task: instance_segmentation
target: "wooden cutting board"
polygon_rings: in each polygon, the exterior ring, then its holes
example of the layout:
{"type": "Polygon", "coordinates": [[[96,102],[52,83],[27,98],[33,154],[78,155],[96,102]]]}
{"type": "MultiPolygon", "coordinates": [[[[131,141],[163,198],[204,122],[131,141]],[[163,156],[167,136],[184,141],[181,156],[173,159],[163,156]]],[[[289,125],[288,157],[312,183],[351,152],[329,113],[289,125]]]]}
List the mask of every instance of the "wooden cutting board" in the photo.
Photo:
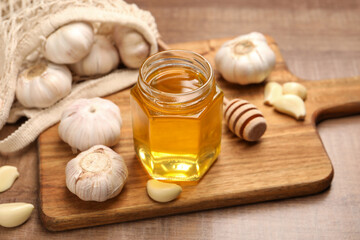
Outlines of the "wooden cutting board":
{"type": "MultiPolygon", "coordinates": [[[[40,200],[41,218],[45,227],[50,230],[57,231],[161,216],[263,201],[300,196],[318,193],[329,187],[334,173],[333,168],[315,128],[316,123],[324,119],[360,113],[360,77],[317,81],[307,81],[299,79],[290,73],[276,43],[271,37],[267,38],[277,57],[276,67],[267,80],[280,82],[299,81],[308,88],[308,97],[305,103],[307,112],[305,121],[297,121],[285,115],[275,112],[273,108],[263,105],[264,84],[247,86],[243,86],[227,83],[216,73],[217,83],[223,90],[227,98],[243,98],[254,104],[263,112],[268,124],[268,130],[258,143],[247,143],[237,138],[223,124],[222,150],[218,159],[198,184],[181,184],[184,190],[178,200],[167,203],[156,203],[147,196],[146,183],[149,177],[136,157],[133,146],[129,100],[129,89],[107,97],[120,107],[123,119],[122,136],[120,142],[113,148],[124,157],[129,170],[129,180],[120,195],[103,203],[81,201],[78,197],[69,192],[65,184],[65,167],[68,161],[75,157],[69,146],[60,140],[57,132],[58,124],[52,127],[39,136],[40,200]]],[[[175,44],[171,48],[192,50],[204,55],[214,65],[215,52],[226,39],[213,40],[175,44]]]]}

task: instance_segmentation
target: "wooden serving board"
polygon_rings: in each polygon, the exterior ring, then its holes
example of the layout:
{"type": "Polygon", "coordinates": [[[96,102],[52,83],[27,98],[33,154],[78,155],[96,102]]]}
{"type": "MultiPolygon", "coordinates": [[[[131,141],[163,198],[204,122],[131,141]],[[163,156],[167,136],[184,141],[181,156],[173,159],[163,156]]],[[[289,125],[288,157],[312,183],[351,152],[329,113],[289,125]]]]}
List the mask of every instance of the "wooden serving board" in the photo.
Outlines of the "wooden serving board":
{"type": "MultiPolygon", "coordinates": [[[[115,102],[121,109],[123,120],[122,136],[120,142],[113,148],[124,157],[129,170],[128,181],[120,195],[103,203],[91,202],[84,202],[67,190],[65,183],[65,167],[68,161],[75,157],[69,146],[60,140],[57,131],[58,125],[53,126],[39,137],[40,199],[41,220],[47,229],[57,231],[140,219],[202,210],[313,194],[323,191],[330,185],[334,170],[315,128],[316,123],[324,119],[360,113],[360,77],[317,81],[307,81],[299,79],[290,73],[276,43],[271,37],[267,38],[277,57],[276,67],[267,80],[280,82],[299,81],[308,88],[308,97],[305,103],[307,112],[305,121],[297,121],[285,115],[275,112],[273,108],[263,105],[264,84],[244,86],[227,83],[216,73],[217,83],[223,90],[227,98],[243,98],[254,104],[263,112],[268,124],[268,130],[258,143],[247,143],[234,136],[223,124],[222,150],[218,159],[203,178],[196,184],[183,183],[183,191],[179,199],[168,203],[156,203],[147,196],[146,185],[149,176],[135,156],[133,146],[129,97],[129,89],[112,95],[106,98],[115,102]]],[[[204,55],[214,65],[215,52],[226,39],[184,43],[172,45],[171,48],[192,50],[204,55]]]]}

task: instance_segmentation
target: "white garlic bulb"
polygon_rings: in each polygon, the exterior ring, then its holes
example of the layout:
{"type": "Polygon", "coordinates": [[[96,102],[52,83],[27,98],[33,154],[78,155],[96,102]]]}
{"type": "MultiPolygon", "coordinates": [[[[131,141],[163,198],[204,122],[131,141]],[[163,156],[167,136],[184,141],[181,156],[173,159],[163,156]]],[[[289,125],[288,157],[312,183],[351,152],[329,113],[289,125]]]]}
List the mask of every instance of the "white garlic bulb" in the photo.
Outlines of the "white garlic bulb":
{"type": "Polygon", "coordinates": [[[122,121],[119,107],[110,101],[100,98],[94,98],[90,99],[80,99],[76,100],[63,111],[58,131],[59,135],[62,140],[70,145],[73,149],[77,149],[83,151],[95,145],[102,144],[100,145],[112,146],[118,143],[120,136],[122,121]]]}
{"type": "Polygon", "coordinates": [[[91,25],[85,22],[74,22],[61,27],[58,29],[48,37],[42,47],[42,51],[46,59],[59,64],[71,64],[79,61],[88,54],[93,43],[94,36],[93,29],[91,25]]]}
{"type": "Polygon", "coordinates": [[[146,60],[150,53],[150,46],[139,32],[122,26],[115,26],[113,37],[117,47],[122,61],[126,67],[133,68],[139,68],[144,61],[146,60]]]}
{"type": "Polygon", "coordinates": [[[102,202],[118,195],[124,186],[128,176],[128,170],[124,161],[121,156],[108,147],[100,145],[97,145],[81,153],[76,157],[67,163],[65,172],[66,174],[66,185],[69,190],[81,199],[85,201],[95,201],[102,202]]]}
{"type": "Polygon", "coordinates": [[[21,104],[26,107],[30,107],[43,108],[51,106],[53,104],[69,94],[71,91],[72,77],[71,73],[67,67],[63,65],[59,65],[48,62],[42,61],[26,69],[19,74],[17,81],[16,93],[16,97],[21,104]]]}
{"type": "Polygon", "coordinates": [[[249,34],[240,36],[223,44],[216,54],[215,61],[217,70],[222,74],[223,78],[230,82],[237,83],[243,85],[254,83],[261,83],[271,72],[275,65],[275,55],[274,53],[267,43],[266,39],[262,33],[254,32],[249,34]]]}
{"type": "Polygon", "coordinates": [[[111,42],[105,36],[97,35],[92,46],[89,54],[81,60],[69,66],[72,71],[76,74],[80,76],[91,76],[96,75],[105,74],[109,72],[117,67],[119,63],[119,58],[117,49],[113,46],[111,42]]]}

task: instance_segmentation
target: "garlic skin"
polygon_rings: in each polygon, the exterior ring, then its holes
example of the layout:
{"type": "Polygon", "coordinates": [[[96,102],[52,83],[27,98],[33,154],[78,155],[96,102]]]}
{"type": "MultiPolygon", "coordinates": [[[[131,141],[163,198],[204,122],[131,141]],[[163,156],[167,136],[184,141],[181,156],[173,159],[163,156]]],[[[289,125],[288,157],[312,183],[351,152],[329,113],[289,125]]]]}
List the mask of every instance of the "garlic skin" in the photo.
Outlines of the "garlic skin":
{"type": "Polygon", "coordinates": [[[97,35],[94,40],[94,42],[90,50],[90,53],[80,61],[73,64],[69,65],[71,71],[80,76],[91,76],[105,74],[116,68],[119,64],[120,60],[117,49],[113,46],[111,42],[105,36],[97,35]]]}
{"type": "Polygon", "coordinates": [[[52,105],[64,97],[68,95],[71,91],[72,77],[71,73],[67,67],[63,65],[59,65],[48,62],[42,61],[26,69],[20,73],[17,80],[16,95],[17,100],[24,106],[31,108],[31,107],[42,108],[48,107],[52,105]]]}
{"type": "Polygon", "coordinates": [[[19,173],[16,167],[12,166],[3,166],[1,167],[0,168],[0,193],[5,191],[9,189],[13,184],[18,177],[19,177],[19,173]]]}
{"type": "Polygon", "coordinates": [[[93,98],[91,99],[80,99],[76,100],[63,111],[58,131],[59,135],[62,140],[70,145],[73,149],[77,149],[83,151],[95,145],[100,145],[113,146],[119,142],[122,123],[120,109],[113,102],[100,98],[93,98]]]}
{"type": "Polygon", "coordinates": [[[82,200],[87,201],[95,201],[102,202],[118,195],[124,186],[128,176],[128,170],[124,161],[121,156],[108,147],[100,145],[96,145],[88,150],[79,154],[79,155],[67,163],[65,172],[66,174],[66,185],[68,189],[82,200]]]}
{"type": "Polygon", "coordinates": [[[216,68],[220,72],[224,79],[230,82],[244,85],[263,82],[275,66],[275,54],[269,46],[263,34],[257,32],[253,32],[246,35],[242,35],[223,44],[216,54],[215,61],[216,68]]]}
{"type": "Polygon", "coordinates": [[[46,40],[42,47],[42,51],[45,58],[55,63],[62,64],[71,64],[79,61],[88,54],[93,43],[94,37],[93,28],[89,23],[83,22],[74,22],[61,27],[51,34],[46,40]]]}
{"type": "Polygon", "coordinates": [[[0,224],[1,226],[10,228],[11,227],[15,227],[20,225],[24,223],[30,216],[34,208],[33,204],[19,202],[17,203],[6,203],[0,204],[0,224]]]}
{"type": "Polygon", "coordinates": [[[114,29],[113,37],[119,52],[122,61],[126,67],[131,68],[139,68],[144,61],[146,60],[150,53],[150,45],[146,41],[141,34],[134,30],[123,26],[116,26],[114,29]]]}

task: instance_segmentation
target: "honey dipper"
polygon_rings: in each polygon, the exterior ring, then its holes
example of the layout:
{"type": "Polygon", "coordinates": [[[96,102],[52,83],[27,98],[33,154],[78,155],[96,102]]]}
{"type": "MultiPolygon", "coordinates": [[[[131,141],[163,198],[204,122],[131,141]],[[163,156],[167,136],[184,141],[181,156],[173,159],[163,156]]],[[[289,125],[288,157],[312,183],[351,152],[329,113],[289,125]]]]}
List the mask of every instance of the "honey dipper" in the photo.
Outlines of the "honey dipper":
{"type": "Polygon", "coordinates": [[[250,142],[257,141],[265,133],[267,126],[266,121],[261,112],[257,108],[256,106],[252,104],[245,100],[239,99],[237,98],[230,100],[224,97],[224,117],[227,124],[230,130],[240,138],[250,142]]]}

